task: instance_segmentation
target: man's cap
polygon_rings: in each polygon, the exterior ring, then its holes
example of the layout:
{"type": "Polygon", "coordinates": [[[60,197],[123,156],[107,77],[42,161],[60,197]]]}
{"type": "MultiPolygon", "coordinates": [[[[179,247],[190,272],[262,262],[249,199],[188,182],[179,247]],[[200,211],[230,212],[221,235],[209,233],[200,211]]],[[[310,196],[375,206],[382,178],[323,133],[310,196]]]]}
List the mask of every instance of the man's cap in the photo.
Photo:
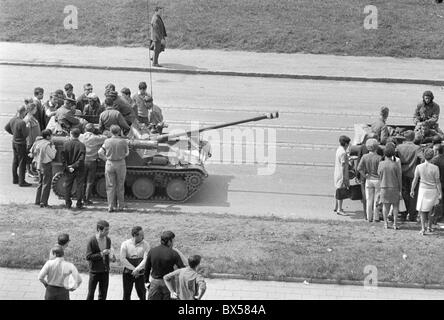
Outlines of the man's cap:
{"type": "Polygon", "coordinates": [[[97,100],[98,98],[97,94],[96,94],[92,92],[88,94],[87,97],[89,99],[93,99],[97,100]]]}
{"type": "Polygon", "coordinates": [[[130,94],[131,92],[129,88],[125,87],[121,89],[121,93],[126,94],[130,94]]]}

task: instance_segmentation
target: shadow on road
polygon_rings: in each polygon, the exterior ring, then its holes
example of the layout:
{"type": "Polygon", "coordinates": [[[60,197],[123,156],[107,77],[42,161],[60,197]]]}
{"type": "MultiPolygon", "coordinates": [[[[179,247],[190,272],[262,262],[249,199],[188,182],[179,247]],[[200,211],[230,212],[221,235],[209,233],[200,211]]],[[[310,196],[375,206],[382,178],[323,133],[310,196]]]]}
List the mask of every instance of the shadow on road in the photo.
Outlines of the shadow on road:
{"type": "Polygon", "coordinates": [[[194,66],[180,64],[170,63],[161,63],[161,64],[163,68],[180,70],[199,71],[199,70],[202,71],[208,70],[205,68],[201,68],[194,66]]]}

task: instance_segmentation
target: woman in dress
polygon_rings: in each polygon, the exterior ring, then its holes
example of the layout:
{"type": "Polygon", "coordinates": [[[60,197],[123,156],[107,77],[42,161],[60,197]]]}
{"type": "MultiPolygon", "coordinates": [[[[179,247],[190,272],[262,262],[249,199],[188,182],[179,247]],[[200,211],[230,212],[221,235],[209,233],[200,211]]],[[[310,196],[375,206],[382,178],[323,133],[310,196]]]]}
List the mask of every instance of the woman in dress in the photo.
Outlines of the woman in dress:
{"type": "Polygon", "coordinates": [[[338,189],[343,188],[349,188],[350,185],[349,180],[349,159],[347,154],[347,150],[350,144],[351,139],[348,136],[342,135],[339,138],[339,146],[336,152],[335,161],[334,179],[334,183],[336,190],[336,195],[334,211],[337,214],[345,214],[345,213],[342,207],[343,203],[343,199],[338,199],[338,189]]]}
{"type": "Polygon", "coordinates": [[[390,209],[390,206],[393,206],[393,229],[397,230],[397,219],[399,203],[401,197],[402,175],[401,166],[396,161],[395,156],[395,148],[390,144],[385,147],[384,153],[385,159],[379,163],[378,170],[378,174],[380,181],[380,201],[383,205],[383,216],[385,224],[384,225],[387,230],[388,227],[388,213],[390,209]]]}
{"type": "Polygon", "coordinates": [[[430,213],[435,205],[438,203],[442,196],[441,191],[441,185],[440,181],[439,168],[430,162],[434,155],[433,149],[429,148],[424,151],[425,162],[419,165],[415,169],[414,178],[411,189],[410,195],[413,199],[415,195],[415,187],[420,179],[420,183],[418,193],[418,197],[416,209],[419,213],[421,218],[421,229],[420,234],[425,235],[425,228],[426,220],[428,223],[427,232],[433,232],[431,225],[430,213]]]}

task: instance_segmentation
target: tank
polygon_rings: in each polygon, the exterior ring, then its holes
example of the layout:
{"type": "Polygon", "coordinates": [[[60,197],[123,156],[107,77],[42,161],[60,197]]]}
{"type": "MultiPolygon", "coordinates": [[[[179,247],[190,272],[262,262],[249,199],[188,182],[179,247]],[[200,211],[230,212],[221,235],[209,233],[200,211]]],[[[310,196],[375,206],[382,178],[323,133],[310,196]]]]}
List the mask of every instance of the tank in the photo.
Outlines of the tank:
{"type": "MultiPolygon", "coordinates": [[[[174,132],[163,134],[151,134],[144,125],[133,124],[128,135],[129,154],[126,158],[127,173],[125,183],[125,200],[164,202],[185,202],[198,192],[208,175],[204,165],[206,160],[211,157],[211,147],[208,141],[199,139],[200,133],[249,122],[278,118],[278,111],[251,118],[202,128],[192,131],[174,132]]],[[[60,198],[64,198],[66,190],[65,175],[61,157],[61,152],[63,145],[69,138],[65,136],[54,136],[53,141],[57,150],[57,155],[53,162],[53,169],[52,190],[60,198]]],[[[105,162],[98,159],[97,173],[93,189],[93,197],[106,199],[105,162]]],[[[71,190],[72,197],[75,198],[75,190],[71,190]]]]}

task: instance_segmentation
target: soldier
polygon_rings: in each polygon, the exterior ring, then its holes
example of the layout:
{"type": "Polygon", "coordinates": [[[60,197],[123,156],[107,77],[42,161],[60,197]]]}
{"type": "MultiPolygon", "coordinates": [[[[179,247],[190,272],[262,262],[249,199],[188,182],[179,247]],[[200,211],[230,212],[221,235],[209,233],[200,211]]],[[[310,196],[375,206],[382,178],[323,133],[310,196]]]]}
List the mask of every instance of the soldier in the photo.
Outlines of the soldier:
{"type": "Polygon", "coordinates": [[[62,128],[68,132],[74,127],[78,127],[80,125],[80,121],[79,119],[75,117],[75,114],[73,110],[73,106],[75,106],[76,102],[77,101],[69,98],[65,98],[65,102],[63,106],[58,109],[57,109],[55,117],[56,121],[62,126],[62,128]]]}
{"type": "Polygon", "coordinates": [[[126,100],[119,96],[115,90],[115,85],[110,83],[105,88],[105,97],[109,97],[113,99],[113,104],[117,110],[121,113],[128,125],[131,126],[132,122],[134,122],[135,118],[136,117],[132,107],[126,100]]]}
{"type": "Polygon", "coordinates": [[[389,115],[389,109],[390,108],[382,106],[380,110],[380,116],[379,120],[375,122],[371,125],[371,129],[374,134],[374,138],[378,140],[380,144],[385,145],[390,134],[389,133],[388,126],[386,125],[386,121],[389,115]]]}
{"type": "Polygon", "coordinates": [[[110,130],[112,134],[112,137],[107,139],[99,150],[99,156],[106,161],[105,170],[106,188],[107,192],[108,208],[108,212],[113,212],[116,201],[115,200],[117,197],[118,209],[120,211],[125,209],[124,200],[124,184],[126,176],[126,164],[125,159],[129,152],[128,144],[127,140],[121,137],[120,134],[121,128],[117,125],[111,125],[110,130]]]}
{"type": "Polygon", "coordinates": [[[13,184],[18,184],[22,187],[27,187],[32,185],[25,181],[25,175],[27,154],[26,145],[26,141],[29,131],[23,119],[26,113],[26,106],[22,104],[17,110],[17,114],[6,124],[5,129],[9,134],[13,135],[12,145],[13,151],[13,159],[12,168],[13,184]]]}
{"type": "Polygon", "coordinates": [[[433,101],[434,97],[432,91],[425,91],[423,94],[423,101],[418,104],[415,110],[414,116],[415,132],[415,138],[421,141],[425,138],[438,135],[442,138],[444,138],[444,134],[439,128],[438,122],[439,118],[440,108],[438,104],[433,101]]]}
{"type": "Polygon", "coordinates": [[[79,141],[80,131],[78,128],[73,128],[70,133],[70,140],[64,143],[62,153],[63,165],[64,163],[66,178],[65,201],[65,207],[70,210],[72,205],[71,196],[71,191],[75,180],[77,181],[76,190],[77,201],[76,206],[79,210],[83,208],[84,173],[84,164],[86,149],[84,144],[79,141]]]}
{"type": "Polygon", "coordinates": [[[120,127],[125,135],[129,132],[130,128],[120,112],[114,108],[114,100],[108,96],[105,100],[106,109],[100,114],[99,123],[99,130],[103,133],[109,132],[112,125],[116,125],[120,127]]]}
{"type": "Polygon", "coordinates": [[[87,95],[88,100],[88,104],[84,106],[83,115],[90,115],[99,116],[105,109],[100,103],[98,96],[94,93],[91,93],[87,95]]]}
{"type": "Polygon", "coordinates": [[[155,11],[151,21],[151,37],[152,43],[150,47],[151,50],[154,50],[153,66],[158,67],[163,67],[158,64],[158,59],[160,52],[164,51],[166,46],[166,39],[167,35],[166,31],[165,26],[161,17],[162,11],[163,8],[159,6],[155,7],[155,11]]]}

